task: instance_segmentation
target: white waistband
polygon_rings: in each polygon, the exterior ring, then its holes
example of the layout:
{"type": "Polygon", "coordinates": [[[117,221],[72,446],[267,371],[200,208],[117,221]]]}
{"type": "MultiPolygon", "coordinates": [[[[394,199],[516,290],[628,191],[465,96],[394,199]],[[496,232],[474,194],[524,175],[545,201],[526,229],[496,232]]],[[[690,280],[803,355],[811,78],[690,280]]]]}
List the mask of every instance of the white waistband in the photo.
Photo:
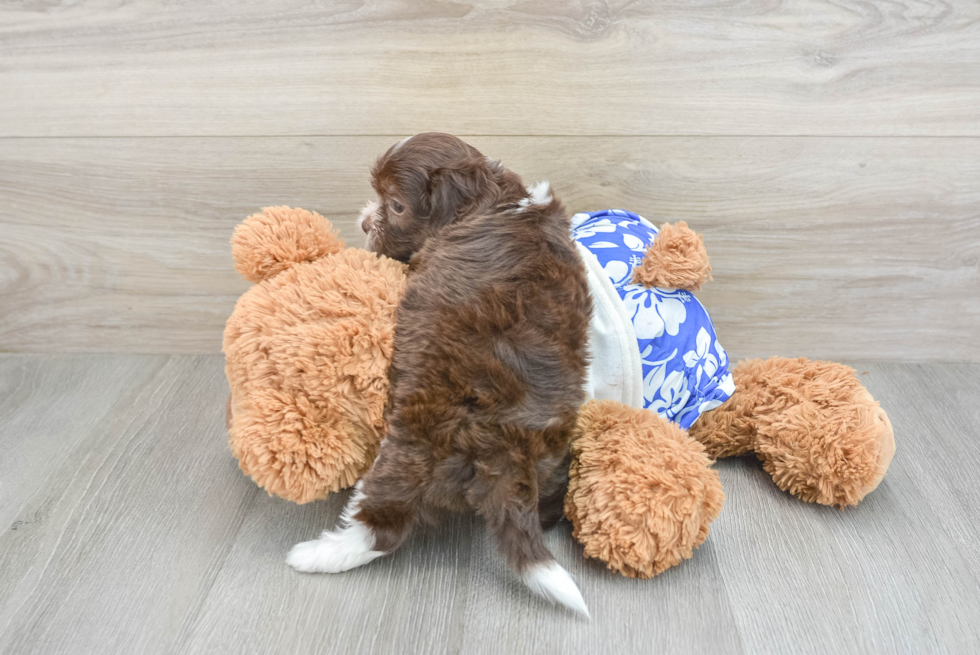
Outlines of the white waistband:
{"type": "Polygon", "coordinates": [[[594,255],[579,242],[574,242],[586,266],[587,276],[594,307],[593,314],[589,329],[589,343],[592,360],[589,369],[586,391],[589,398],[616,400],[632,407],[642,408],[644,403],[641,358],[631,319],[617,291],[594,255]]]}

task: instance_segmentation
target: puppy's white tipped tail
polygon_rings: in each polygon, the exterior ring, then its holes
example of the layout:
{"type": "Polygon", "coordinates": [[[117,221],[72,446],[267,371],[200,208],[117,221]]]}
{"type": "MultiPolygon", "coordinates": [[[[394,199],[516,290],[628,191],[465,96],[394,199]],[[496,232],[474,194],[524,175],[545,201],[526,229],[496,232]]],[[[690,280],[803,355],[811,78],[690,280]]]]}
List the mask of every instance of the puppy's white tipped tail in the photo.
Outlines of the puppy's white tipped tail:
{"type": "Polygon", "coordinates": [[[550,601],[559,603],[590,619],[590,614],[578,588],[569,573],[555,561],[554,560],[532,566],[523,575],[524,580],[528,587],[536,594],[550,601]]]}

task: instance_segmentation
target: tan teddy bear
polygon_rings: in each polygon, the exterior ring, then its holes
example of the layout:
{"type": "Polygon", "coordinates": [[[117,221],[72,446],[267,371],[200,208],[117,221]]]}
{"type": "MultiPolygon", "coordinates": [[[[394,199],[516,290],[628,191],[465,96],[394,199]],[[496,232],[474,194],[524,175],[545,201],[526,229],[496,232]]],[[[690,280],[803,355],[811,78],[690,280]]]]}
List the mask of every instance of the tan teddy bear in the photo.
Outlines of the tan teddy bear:
{"type": "Polygon", "coordinates": [[[248,219],[236,228],[231,245],[237,271],[256,284],[239,299],[223,333],[227,375],[231,389],[227,413],[231,448],[243,471],[268,492],[299,503],[325,498],[328,493],[351,486],[373,461],[384,429],[383,413],[388,389],[387,369],[392,356],[396,307],[405,287],[405,265],[360,249],[348,249],[322,216],[299,209],[272,207],[248,219]]]}
{"type": "MultiPolygon", "coordinates": [[[[303,504],[353,484],[372,463],[385,430],[384,419],[397,304],[405,288],[406,266],[390,259],[344,245],[325,218],[300,209],[273,207],[246,219],[234,232],[232,250],[237,270],[255,285],[240,298],[224,330],[226,369],[231,391],[226,412],[230,443],[243,471],[270,493],[303,504]]],[[[581,407],[564,509],[587,556],[602,559],[612,569],[629,576],[650,577],[683,560],[707,537],[709,523],[720,513],[724,496],[711,459],[755,452],[778,486],[806,501],[842,507],[855,504],[880,483],[895,451],[889,418],[845,365],[803,359],[776,358],[741,362],[733,372],[736,391],[724,404],[705,413],[687,432],[652,411],[596,399],[581,407]]],[[[710,265],[700,237],[683,224],[663,226],[633,279],[644,285],[695,290],[710,276],[710,265]]]]}

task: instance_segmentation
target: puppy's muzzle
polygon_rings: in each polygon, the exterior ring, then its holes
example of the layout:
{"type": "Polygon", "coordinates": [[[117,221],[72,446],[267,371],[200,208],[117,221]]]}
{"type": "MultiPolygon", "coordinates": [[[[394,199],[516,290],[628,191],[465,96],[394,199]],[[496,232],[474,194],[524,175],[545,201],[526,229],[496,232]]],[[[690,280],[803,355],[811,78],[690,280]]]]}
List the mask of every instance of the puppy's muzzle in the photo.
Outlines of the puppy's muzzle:
{"type": "Polygon", "coordinates": [[[379,204],[374,201],[369,201],[362,209],[359,216],[358,221],[359,226],[365,234],[370,234],[379,208],[379,204]]]}

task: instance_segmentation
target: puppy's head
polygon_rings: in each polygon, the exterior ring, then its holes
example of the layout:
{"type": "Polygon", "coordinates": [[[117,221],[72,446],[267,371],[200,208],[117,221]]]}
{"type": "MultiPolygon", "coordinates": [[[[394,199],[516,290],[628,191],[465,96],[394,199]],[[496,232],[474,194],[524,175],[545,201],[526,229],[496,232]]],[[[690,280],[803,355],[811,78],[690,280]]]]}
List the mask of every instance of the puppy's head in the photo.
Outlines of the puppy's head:
{"type": "Polygon", "coordinates": [[[424,133],[398,142],[378,159],[372,170],[372,184],[379,198],[378,203],[369,203],[361,213],[360,225],[367,235],[367,249],[406,262],[422,247],[426,240],[448,225],[498,203],[504,197],[514,195],[517,203],[526,193],[518,177],[458,138],[443,133],[424,133]]]}

